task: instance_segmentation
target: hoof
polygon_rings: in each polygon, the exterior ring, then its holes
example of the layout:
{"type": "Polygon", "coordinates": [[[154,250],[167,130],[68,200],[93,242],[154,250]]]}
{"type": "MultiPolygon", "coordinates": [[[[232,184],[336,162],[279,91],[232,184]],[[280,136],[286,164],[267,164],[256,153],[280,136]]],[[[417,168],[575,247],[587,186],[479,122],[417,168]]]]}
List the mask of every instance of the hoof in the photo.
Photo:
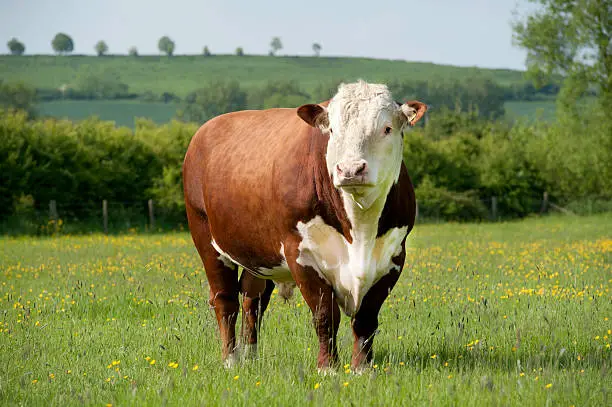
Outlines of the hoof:
{"type": "Polygon", "coordinates": [[[238,362],[239,357],[238,359],[237,351],[232,352],[234,353],[229,354],[227,358],[223,361],[224,366],[226,369],[230,369],[234,367],[238,362]]]}
{"type": "Polygon", "coordinates": [[[337,374],[337,370],[331,367],[324,367],[322,368],[318,368],[317,371],[320,375],[325,376],[336,376],[337,374]]]}
{"type": "Polygon", "coordinates": [[[248,344],[244,345],[243,359],[246,360],[253,360],[257,359],[258,350],[256,342],[255,344],[248,344]]]}

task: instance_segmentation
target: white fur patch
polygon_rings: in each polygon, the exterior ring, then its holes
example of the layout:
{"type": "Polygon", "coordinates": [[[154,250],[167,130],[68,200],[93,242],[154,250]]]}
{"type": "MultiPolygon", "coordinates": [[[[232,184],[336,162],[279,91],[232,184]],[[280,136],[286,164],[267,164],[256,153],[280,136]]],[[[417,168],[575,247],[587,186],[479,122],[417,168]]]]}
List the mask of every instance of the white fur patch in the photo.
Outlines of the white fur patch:
{"type": "Polygon", "coordinates": [[[353,83],[341,85],[327,108],[328,119],[331,131],[326,154],[326,163],[328,171],[335,186],[341,185],[337,174],[336,167],[347,163],[362,162],[367,163],[367,174],[364,179],[364,183],[373,185],[385,182],[388,178],[397,181],[401,164],[403,146],[402,129],[397,119],[401,111],[385,84],[370,84],[363,81],[353,83]],[[393,130],[390,134],[383,133],[388,126],[393,130]]]}
{"type": "Polygon", "coordinates": [[[347,315],[354,316],[359,309],[364,296],[377,281],[391,270],[398,267],[391,260],[402,251],[402,242],[407,232],[407,227],[390,229],[386,234],[376,239],[361,239],[358,233],[354,237],[352,245],[339,233],[332,227],[324,223],[322,217],[318,216],[305,223],[299,221],[297,228],[302,238],[299,248],[299,255],[297,261],[300,265],[313,267],[319,275],[333,287],[338,299],[338,303],[347,315]]]}
{"type": "Polygon", "coordinates": [[[257,271],[263,278],[272,279],[275,281],[293,281],[286,259],[283,242],[281,243],[280,254],[282,259],[280,264],[270,269],[270,268],[261,267],[257,268],[257,271]]]}
{"type": "Polygon", "coordinates": [[[226,267],[230,268],[234,268],[235,266],[236,265],[241,266],[238,262],[233,259],[226,253],[220,248],[214,239],[212,239],[211,243],[214,248],[219,254],[218,258],[226,267]]]}

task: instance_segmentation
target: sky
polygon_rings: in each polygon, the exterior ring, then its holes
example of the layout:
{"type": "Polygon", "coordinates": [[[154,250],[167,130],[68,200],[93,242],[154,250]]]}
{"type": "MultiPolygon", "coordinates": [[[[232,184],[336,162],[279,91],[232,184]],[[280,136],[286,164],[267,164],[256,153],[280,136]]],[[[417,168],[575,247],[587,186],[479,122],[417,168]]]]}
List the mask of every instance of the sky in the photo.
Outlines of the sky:
{"type": "MultiPolygon", "coordinates": [[[[170,0],[0,0],[0,41],[8,42],[14,36],[26,45],[26,54],[52,54],[51,41],[56,32],[64,32],[72,37],[75,45],[74,54],[94,54],[94,44],[102,39],[108,44],[110,53],[125,54],[130,47],[136,46],[140,54],[158,54],[157,43],[160,36],[167,35],[176,43],[175,54],[200,54],[205,44],[214,53],[232,53],[240,45],[247,54],[268,54],[271,37],[280,36],[283,46],[279,54],[298,55],[311,55],[314,41],[322,45],[322,56],[355,56],[494,68],[525,69],[525,51],[513,46],[511,25],[514,10],[523,16],[534,7],[525,0],[423,0],[419,1],[357,0],[306,1],[276,0],[170,0]]],[[[4,44],[0,52],[9,53],[4,44]]]]}

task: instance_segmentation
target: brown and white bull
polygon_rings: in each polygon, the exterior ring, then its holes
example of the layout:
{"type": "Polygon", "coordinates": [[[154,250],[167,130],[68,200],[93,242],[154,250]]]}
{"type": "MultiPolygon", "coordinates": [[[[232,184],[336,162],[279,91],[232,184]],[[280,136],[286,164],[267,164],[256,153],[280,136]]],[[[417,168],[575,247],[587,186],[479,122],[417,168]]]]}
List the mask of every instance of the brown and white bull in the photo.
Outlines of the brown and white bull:
{"type": "Polygon", "coordinates": [[[222,358],[229,367],[237,358],[235,326],[239,308],[239,293],[243,294],[243,321],[242,338],[248,352],[256,351],[258,328],[276,282],[295,282],[312,312],[319,343],[318,366],[322,370],[337,363],[336,335],[340,320],[340,308],[350,317],[354,338],[351,368],[360,370],[371,360],[373,339],[380,309],[399,277],[405,261],[405,240],[415,220],[415,198],[412,184],[402,159],[404,131],[422,117],[428,107],[417,100],[401,104],[395,102],[386,85],[359,82],[340,85],[335,97],[323,103],[290,108],[232,112],[211,119],[196,132],[186,153],[183,169],[184,192],[189,226],[195,245],[202,259],[210,287],[210,304],[215,311],[222,339],[222,358]],[[237,266],[242,266],[244,270],[239,279],[237,266]]]}

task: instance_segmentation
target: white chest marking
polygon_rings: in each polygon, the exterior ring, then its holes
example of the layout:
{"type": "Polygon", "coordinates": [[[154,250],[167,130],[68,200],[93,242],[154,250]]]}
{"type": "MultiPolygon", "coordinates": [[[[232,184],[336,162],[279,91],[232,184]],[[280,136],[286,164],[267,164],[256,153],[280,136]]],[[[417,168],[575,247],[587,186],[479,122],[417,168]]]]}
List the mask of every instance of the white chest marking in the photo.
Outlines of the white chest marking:
{"type": "Polygon", "coordinates": [[[333,287],[338,299],[338,303],[347,315],[354,316],[359,309],[364,296],[377,281],[393,269],[399,270],[399,267],[392,262],[392,258],[398,255],[402,249],[402,242],[407,233],[407,227],[396,228],[390,229],[384,236],[360,239],[358,235],[351,244],[339,233],[332,227],[324,223],[322,217],[318,216],[305,223],[299,221],[297,228],[302,238],[299,248],[299,254],[297,261],[300,265],[313,267],[321,277],[333,287]]]}

